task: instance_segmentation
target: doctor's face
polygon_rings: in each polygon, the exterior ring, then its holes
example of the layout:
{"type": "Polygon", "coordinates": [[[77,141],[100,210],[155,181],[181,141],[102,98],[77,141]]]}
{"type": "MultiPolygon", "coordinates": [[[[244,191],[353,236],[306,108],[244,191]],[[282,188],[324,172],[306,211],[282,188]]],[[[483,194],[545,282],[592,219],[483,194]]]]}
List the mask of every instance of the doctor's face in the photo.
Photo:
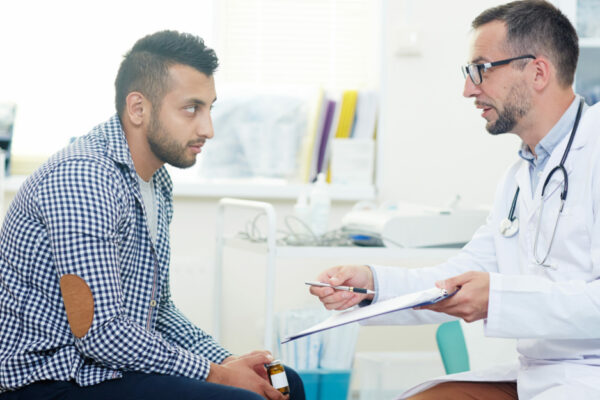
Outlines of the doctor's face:
{"type": "MultiPolygon", "coordinates": [[[[519,133],[520,124],[531,108],[531,95],[524,78],[524,74],[522,69],[509,64],[494,66],[485,71],[481,70],[482,82],[476,86],[469,77],[466,78],[463,96],[475,98],[475,106],[483,111],[481,115],[487,120],[486,128],[490,134],[499,134],[508,132],[519,133]]],[[[473,39],[470,49],[470,59],[469,63],[480,64],[508,59],[519,55],[511,54],[505,46],[506,30],[505,24],[496,20],[480,27],[474,31],[473,39]]],[[[520,63],[527,62],[527,60],[519,60],[512,63],[520,63]]]]}

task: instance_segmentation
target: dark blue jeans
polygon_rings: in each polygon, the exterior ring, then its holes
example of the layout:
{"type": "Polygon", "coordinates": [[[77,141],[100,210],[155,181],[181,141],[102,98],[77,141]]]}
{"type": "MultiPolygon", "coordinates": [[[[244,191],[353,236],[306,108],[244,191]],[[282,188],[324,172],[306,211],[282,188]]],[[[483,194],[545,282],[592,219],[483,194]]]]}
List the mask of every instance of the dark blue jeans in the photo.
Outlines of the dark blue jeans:
{"type": "MultiPolygon", "coordinates": [[[[138,400],[264,400],[262,396],[246,390],[183,377],[133,372],[125,372],[122,378],[106,381],[96,385],[85,387],[79,387],[75,382],[51,381],[37,382],[13,392],[8,392],[0,395],[0,400],[138,400]]],[[[290,400],[305,400],[304,388],[301,379],[293,369],[286,366],[285,370],[290,388],[290,400]]]]}

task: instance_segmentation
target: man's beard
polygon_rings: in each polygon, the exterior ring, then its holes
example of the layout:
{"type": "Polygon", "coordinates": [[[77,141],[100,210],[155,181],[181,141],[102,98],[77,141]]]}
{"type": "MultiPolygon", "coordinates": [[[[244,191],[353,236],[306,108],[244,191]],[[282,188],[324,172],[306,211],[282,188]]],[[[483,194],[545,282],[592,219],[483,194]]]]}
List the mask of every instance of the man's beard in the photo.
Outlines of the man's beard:
{"type": "Polygon", "coordinates": [[[531,105],[529,97],[524,86],[524,85],[515,84],[511,89],[508,95],[501,113],[495,106],[494,108],[498,114],[498,117],[496,121],[491,121],[486,124],[486,128],[489,133],[495,135],[510,132],[512,132],[519,120],[529,112],[531,105]]]}
{"type": "Polygon", "coordinates": [[[191,159],[186,159],[185,154],[186,146],[182,146],[171,138],[170,133],[164,129],[162,125],[156,116],[152,115],[149,126],[147,138],[151,150],[160,160],[177,168],[187,168],[193,166],[196,161],[196,157],[192,157],[191,159]]]}

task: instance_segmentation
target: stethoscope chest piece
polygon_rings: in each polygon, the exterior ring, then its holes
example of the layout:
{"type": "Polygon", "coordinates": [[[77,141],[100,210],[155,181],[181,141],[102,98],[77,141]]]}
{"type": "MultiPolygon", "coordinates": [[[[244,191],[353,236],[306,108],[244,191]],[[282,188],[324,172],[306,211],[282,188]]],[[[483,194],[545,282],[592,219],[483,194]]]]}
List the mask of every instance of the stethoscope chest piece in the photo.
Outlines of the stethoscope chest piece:
{"type": "Polygon", "coordinates": [[[515,235],[518,231],[519,229],[519,219],[515,217],[512,218],[514,219],[505,218],[501,221],[499,229],[501,234],[505,237],[511,237],[515,235]]]}

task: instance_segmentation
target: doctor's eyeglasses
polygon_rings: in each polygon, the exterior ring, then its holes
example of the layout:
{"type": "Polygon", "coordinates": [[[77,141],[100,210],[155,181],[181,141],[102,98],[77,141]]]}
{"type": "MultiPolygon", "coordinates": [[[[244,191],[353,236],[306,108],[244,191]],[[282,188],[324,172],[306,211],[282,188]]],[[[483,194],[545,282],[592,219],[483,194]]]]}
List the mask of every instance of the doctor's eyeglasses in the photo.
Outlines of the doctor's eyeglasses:
{"type": "Polygon", "coordinates": [[[470,77],[470,78],[474,85],[480,85],[482,82],[482,73],[491,68],[497,66],[508,64],[513,61],[523,59],[536,59],[536,57],[532,55],[524,55],[521,56],[493,62],[478,64],[469,64],[461,67],[463,74],[464,78],[470,77]]]}

